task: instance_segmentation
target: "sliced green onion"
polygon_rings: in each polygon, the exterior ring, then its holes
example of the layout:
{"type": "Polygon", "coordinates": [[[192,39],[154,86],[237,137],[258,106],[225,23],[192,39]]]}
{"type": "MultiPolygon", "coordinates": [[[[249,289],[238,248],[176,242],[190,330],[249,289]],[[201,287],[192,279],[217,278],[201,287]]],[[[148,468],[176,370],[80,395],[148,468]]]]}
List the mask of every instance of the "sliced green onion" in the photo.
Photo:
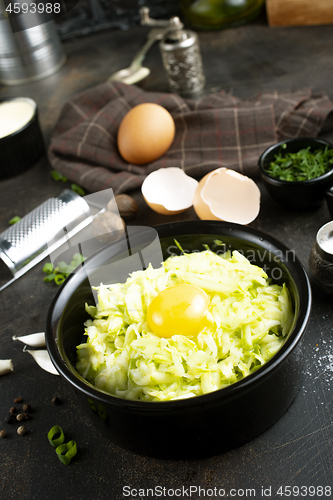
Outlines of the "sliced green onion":
{"type": "Polygon", "coordinates": [[[79,266],[78,265],[83,263],[86,258],[81,254],[79,253],[75,253],[71,262],[71,265],[75,267],[79,266]]]}
{"type": "Polygon", "coordinates": [[[98,413],[101,418],[106,419],[108,415],[106,410],[104,406],[101,404],[99,404],[98,407],[98,413]]]}
{"type": "Polygon", "coordinates": [[[55,274],[54,280],[57,285],[60,285],[65,281],[66,277],[65,275],[61,274],[57,274],[56,276],[55,274]]]}
{"type": "Polygon", "coordinates": [[[72,259],[70,265],[63,261],[59,261],[55,268],[51,263],[45,263],[42,271],[48,275],[44,279],[45,282],[49,282],[54,281],[57,285],[61,285],[65,280],[78,266],[84,262],[85,258],[84,256],[78,253],[75,253],[72,259]]]}
{"type": "Polygon", "coordinates": [[[43,272],[47,274],[51,274],[53,272],[54,268],[52,264],[53,263],[45,263],[44,267],[43,268],[43,272]]]}
{"type": "Polygon", "coordinates": [[[174,240],[174,241],[179,250],[183,253],[184,253],[184,251],[179,242],[175,239],[174,240]]]}
{"type": "Polygon", "coordinates": [[[22,219],[20,218],[22,217],[16,216],[15,216],[11,219],[10,219],[8,223],[11,225],[13,225],[22,219]]]}
{"type": "Polygon", "coordinates": [[[59,261],[61,262],[58,262],[55,271],[61,273],[69,273],[74,269],[70,267],[72,266],[63,261],[59,261]]]}
{"type": "Polygon", "coordinates": [[[55,181],[59,181],[66,182],[68,179],[59,172],[55,170],[52,170],[51,173],[51,175],[55,181]]]}
{"type": "Polygon", "coordinates": [[[97,412],[96,407],[94,403],[93,400],[92,400],[88,398],[88,402],[92,410],[96,412],[96,410],[97,412]]]}
{"type": "Polygon", "coordinates": [[[72,184],[71,185],[71,189],[75,192],[81,196],[84,196],[85,194],[85,192],[83,188],[78,185],[74,183],[72,184]]]}
{"type": "Polygon", "coordinates": [[[77,446],[75,441],[71,439],[71,441],[65,444],[62,444],[56,448],[56,452],[60,461],[66,465],[67,465],[71,462],[72,458],[76,455],[77,451],[77,446]]]}
{"type": "Polygon", "coordinates": [[[56,426],[58,425],[52,427],[48,433],[48,437],[49,441],[52,446],[57,448],[58,446],[62,445],[65,439],[65,437],[63,431],[60,426],[56,426]]]}
{"type": "Polygon", "coordinates": [[[48,274],[43,280],[46,282],[49,282],[54,280],[56,276],[56,274],[54,273],[50,273],[52,274],[48,274]]]}

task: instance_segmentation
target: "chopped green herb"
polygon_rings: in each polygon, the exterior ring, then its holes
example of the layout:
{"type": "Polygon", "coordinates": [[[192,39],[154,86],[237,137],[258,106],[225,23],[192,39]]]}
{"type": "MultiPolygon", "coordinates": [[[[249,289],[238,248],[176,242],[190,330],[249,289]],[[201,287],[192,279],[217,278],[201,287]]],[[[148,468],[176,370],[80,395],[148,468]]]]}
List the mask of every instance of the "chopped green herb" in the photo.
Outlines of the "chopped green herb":
{"type": "MultiPolygon", "coordinates": [[[[312,151],[310,147],[304,148],[295,153],[288,153],[284,154],[281,150],[275,157],[275,161],[271,162],[269,166],[264,170],[271,176],[278,179],[291,182],[308,180],[316,178],[328,172],[332,169],[333,159],[333,150],[326,146],[325,149],[319,149],[312,151]]],[[[280,149],[285,149],[288,145],[282,144],[280,149]]]]}
{"type": "Polygon", "coordinates": [[[59,172],[55,170],[51,170],[51,175],[55,181],[59,181],[66,182],[68,179],[59,172]]]}
{"type": "Polygon", "coordinates": [[[81,196],[84,196],[85,194],[85,192],[83,188],[78,185],[74,183],[72,184],[71,185],[71,189],[75,192],[81,196]]]}
{"type": "Polygon", "coordinates": [[[9,220],[9,224],[12,225],[13,225],[22,219],[20,218],[22,217],[17,216],[14,216],[13,218],[9,220]]]}

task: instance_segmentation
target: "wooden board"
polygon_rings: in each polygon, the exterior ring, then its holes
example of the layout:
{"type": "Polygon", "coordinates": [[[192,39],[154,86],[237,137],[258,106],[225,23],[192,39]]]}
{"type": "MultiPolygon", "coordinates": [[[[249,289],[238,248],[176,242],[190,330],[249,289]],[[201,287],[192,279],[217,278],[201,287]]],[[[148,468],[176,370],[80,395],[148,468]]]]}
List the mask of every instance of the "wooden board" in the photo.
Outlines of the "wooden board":
{"type": "Polygon", "coordinates": [[[266,6],[268,22],[269,26],[299,26],[310,25],[333,24],[333,0],[266,0],[266,6]]]}

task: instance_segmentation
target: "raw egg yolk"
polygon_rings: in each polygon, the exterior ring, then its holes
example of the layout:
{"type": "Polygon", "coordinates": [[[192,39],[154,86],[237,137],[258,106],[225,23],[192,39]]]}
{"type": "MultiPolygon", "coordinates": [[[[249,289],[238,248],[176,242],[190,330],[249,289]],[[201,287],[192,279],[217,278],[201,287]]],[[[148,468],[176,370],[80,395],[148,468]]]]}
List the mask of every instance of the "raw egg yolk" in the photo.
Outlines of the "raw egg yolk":
{"type": "Polygon", "coordinates": [[[208,295],[200,288],[192,285],[184,284],[180,284],[166,289],[157,295],[148,306],[147,315],[147,320],[150,328],[157,336],[168,338],[174,335],[182,335],[189,336],[196,335],[201,331],[205,324],[205,318],[209,303],[208,295]]]}

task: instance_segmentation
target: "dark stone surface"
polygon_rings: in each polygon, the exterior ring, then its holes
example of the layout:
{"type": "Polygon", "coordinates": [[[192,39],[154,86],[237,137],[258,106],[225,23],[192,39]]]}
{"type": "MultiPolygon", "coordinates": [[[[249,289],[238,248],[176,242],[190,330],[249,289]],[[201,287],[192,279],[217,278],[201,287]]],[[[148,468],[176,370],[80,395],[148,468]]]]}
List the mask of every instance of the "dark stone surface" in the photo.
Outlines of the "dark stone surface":
{"type": "Polygon", "coordinates": [[[166,2],[163,0],[79,0],[68,0],[66,3],[68,13],[64,16],[60,16],[56,20],[58,31],[63,40],[78,36],[85,36],[94,32],[115,29],[127,30],[135,26],[140,24],[140,17],[139,10],[143,5],[149,7],[150,11],[150,17],[158,19],[169,19],[171,16],[180,15],[180,2],[177,0],[169,0],[166,2]]]}
{"type": "MultiPolygon", "coordinates": [[[[125,486],[136,489],[128,498],[140,497],[139,488],[188,488],[223,488],[228,495],[232,488],[243,489],[235,498],[245,498],[245,489],[256,488],[256,499],[265,498],[260,489],[272,487],[271,498],[284,498],[276,494],[280,486],[333,487],[332,421],[333,405],[333,382],[332,296],[324,295],[313,282],[313,309],[308,329],[304,339],[304,383],[296,399],[278,422],[263,434],[242,447],[223,454],[200,460],[173,461],[149,458],[128,452],[105,440],[83,414],[74,392],[61,378],[42,371],[29,354],[22,352],[23,344],[13,341],[12,336],[44,331],[48,306],[56,290],[55,284],[43,282],[42,263],[1,293],[0,359],[13,359],[14,372],[0,377],[0,427],[7,430],[7,438],[0,440],[0,496],[6,500],[21,498],[25,500],[122,499],[125,486]],[[62,427],[68,440],[76,439],[79,453],[68,468],[60,463],[47,439],[47,431],[56,424],[62,427]],[[26,422],[28,433],[24,436],[17,436],[15,424],[6,424],[5,419],[14,400],[19,395],[33,407],[32,419],[26,422]],[[57,394],[63,403],[56,406],[50,402],[57,394]]],[[[333,30],[331,26],[295,28],[268,28],[263,19],[245,26],[215,33],[203,32],[199,34],[207,81],[207,91],[223,88],[240,97],[248,97],[267,88],[285,90],[311,86],[316,90],[324,90],[333,98],[332,82],[333,66],[332,58],[333,30]]],[[[73,94],[105,80],[111,73],[128,65],[134,54],[144,42],[147,30],[136,26],[130,31],[110,31],[68,41],[64,45],[68,58],[66,65],[57,73],[41,81],[15,87],[0,87],[0,97],[25,96],[35,99],[39,106],[41,126],[47,143],[61,107],[73,94]]],[[[271,199],[259,181],[262,197],[261,212],[251,226],[271,234],[293,249],[307,269],[310,252],[318,229],[331,219],[326,204],[313,211],[297,211],[284,208],[271,199]]],[[[18,177],[0,181],[0,232],[7,228],[9,219],[16,215],[24,215],[48,198],[59,193],[65,185],[57,183],[51,178],[48,161],[44,158],[31,169],[18,177]]],[[[139,85],[144,89],[166,91],[167,85],[157,45],[147,54],[146,63],[152,74],[139,85]]],[[[172,219],[153,212],[146,206],[139,191],[134,195],[140,206],[140,213],[130,224],[155,225],[172,219]]],[[[175,216],[176,220],[196,219],[195,210],[189,209],[186,213],[175,216]]],[[[305,494],[302,498],[326,498],[316,495],[305,494]]],[[[192,490],[192,498],[203,498],[199,493],[192,490]]],[[[333,140],[333,134],[328,132],[326,139],[333,140]]],[[[163,497],[173,498],[171,491],[163,497]]]]}

